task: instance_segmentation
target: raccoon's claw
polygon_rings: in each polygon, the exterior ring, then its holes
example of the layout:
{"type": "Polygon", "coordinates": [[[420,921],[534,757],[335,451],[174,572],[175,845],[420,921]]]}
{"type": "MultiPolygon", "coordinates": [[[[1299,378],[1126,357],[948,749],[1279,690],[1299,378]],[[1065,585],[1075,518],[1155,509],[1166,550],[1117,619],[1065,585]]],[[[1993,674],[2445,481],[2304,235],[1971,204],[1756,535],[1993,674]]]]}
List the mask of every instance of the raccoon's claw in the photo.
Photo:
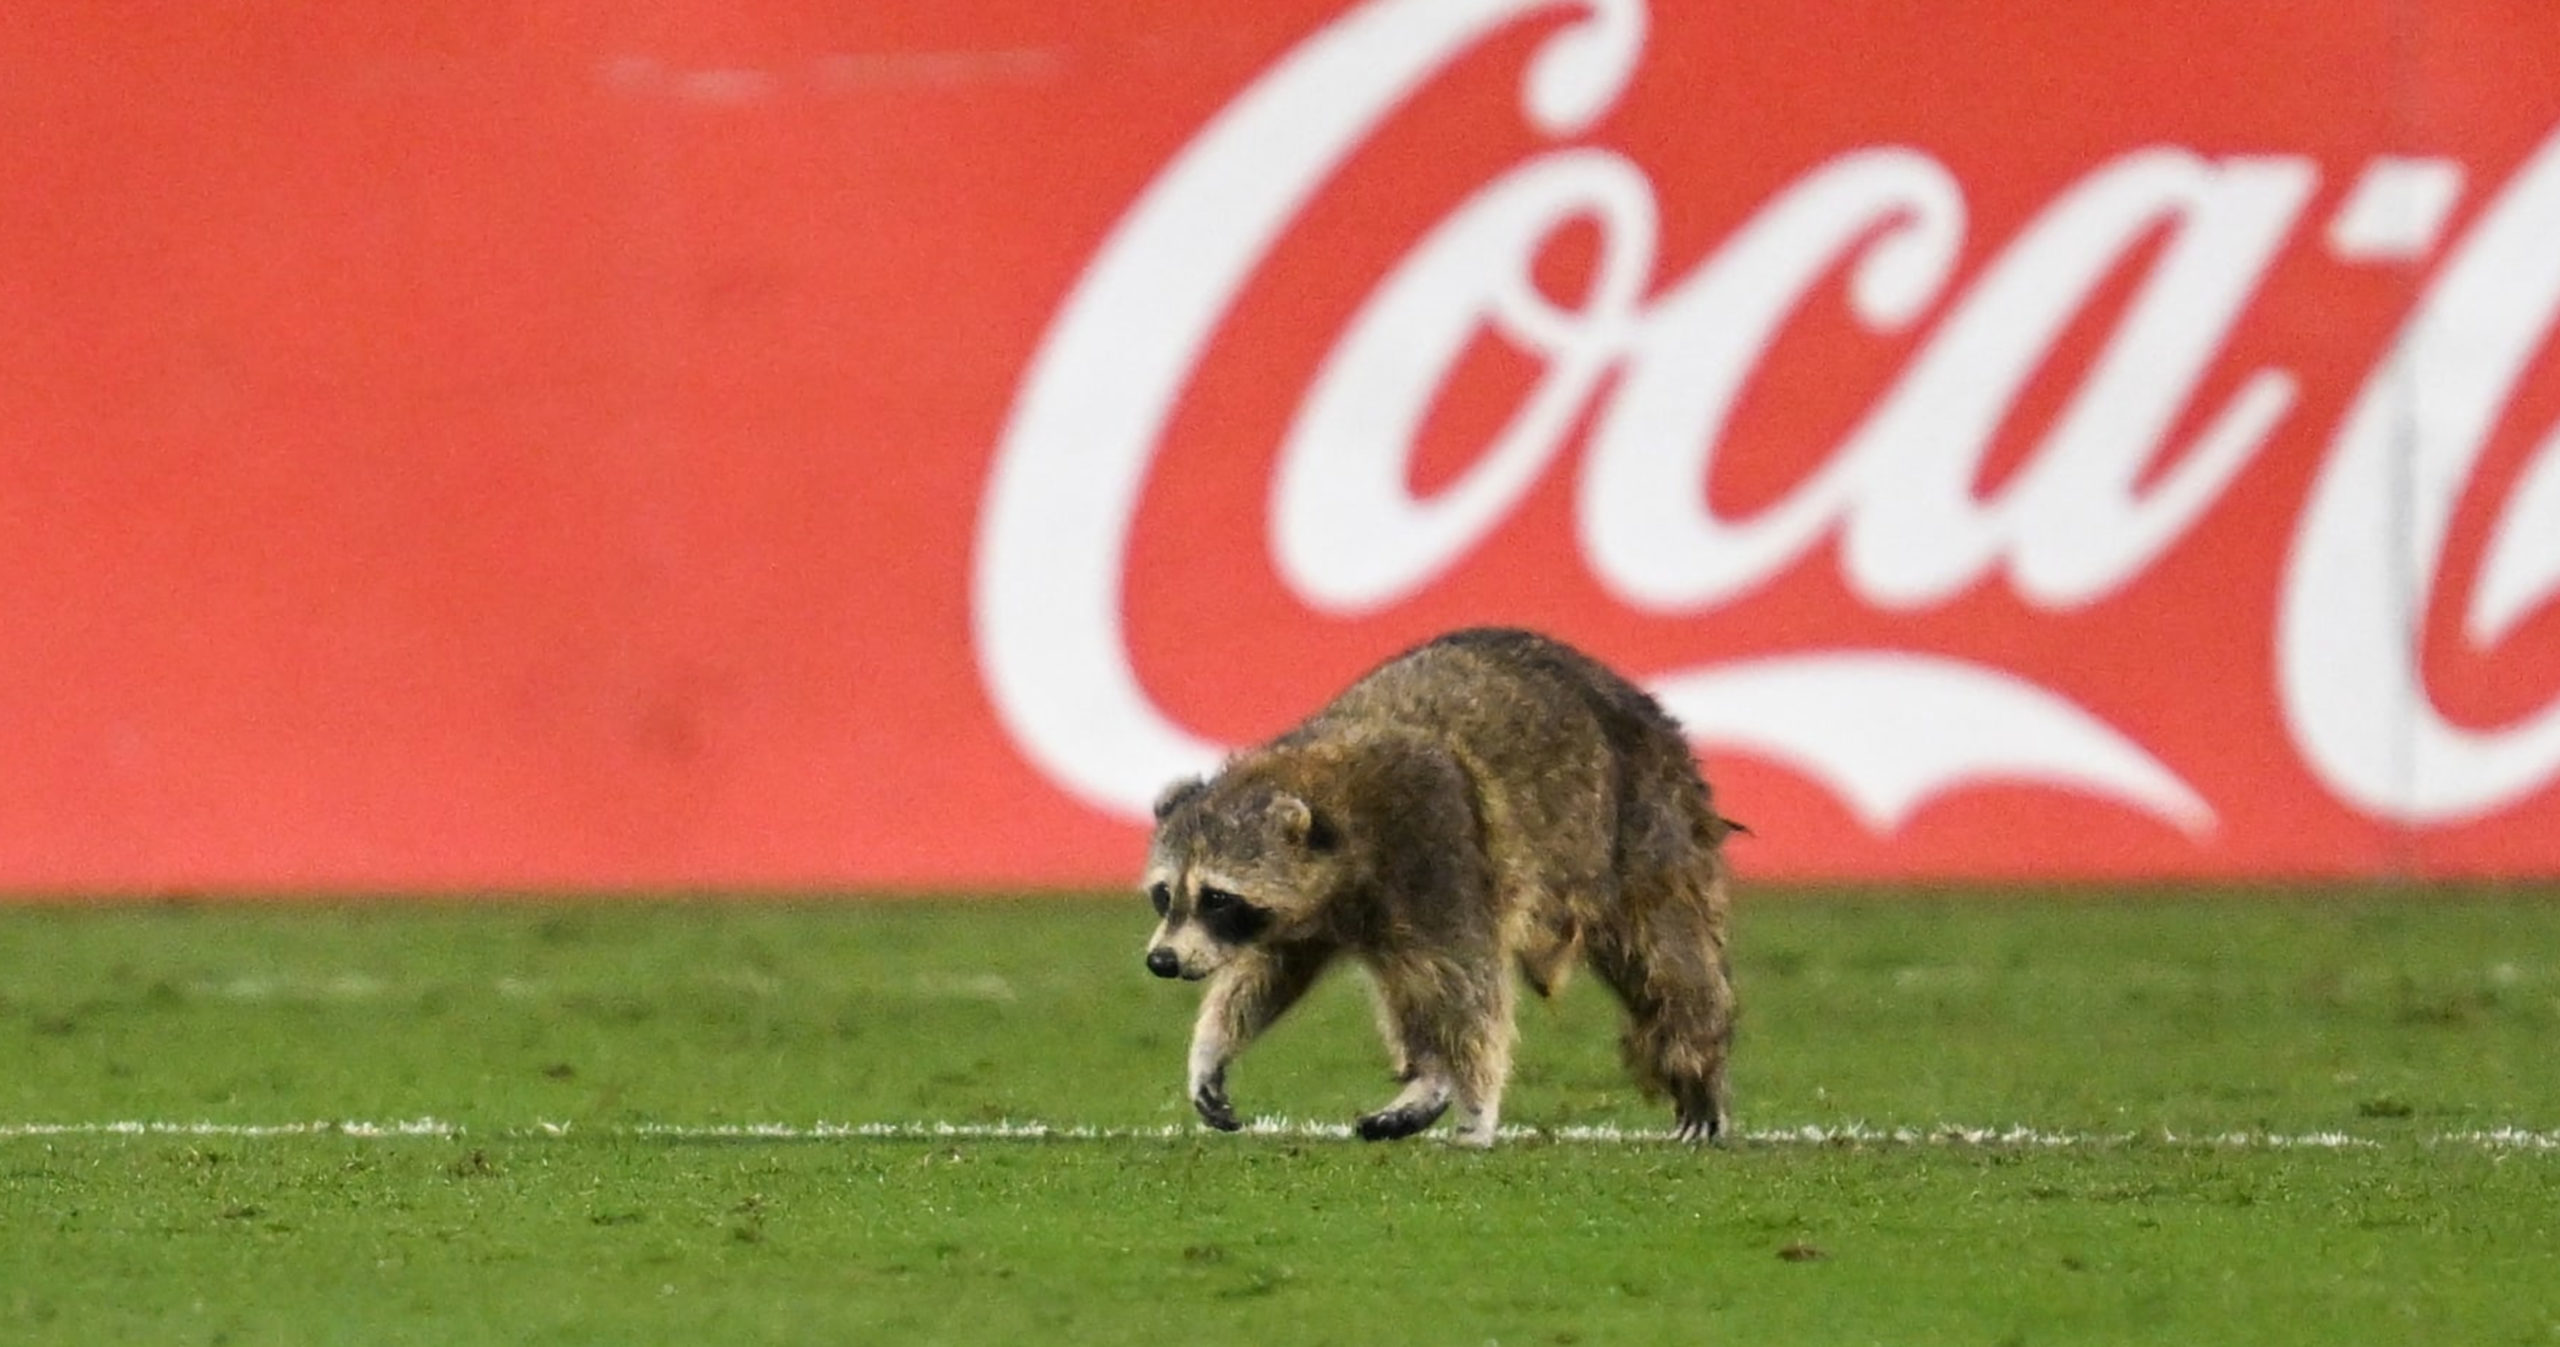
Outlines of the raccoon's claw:
{"type": "Polygon", "coordinates": [[[1354,1124],[1355,1134],[1364,1141],[1394,1140],[1411,1136],[1431,1126],[1446,1110],[1447,1102],[1443,1100],[1434,1103],[1421,1103],[1391,1107],[1359,1117],[1354,1124]]]}
{"type": "Polygon", "coordinates": [[[1721,1146],[1725,1143],[1727,1128],[1723,1118],[1711,1114],[1703,1117],[1683,1116],[1677,1122],[1673,1137],[1680,1142],[1694,1144],[1703,1143],[1721,1146]]]}
{"type": "Polygon", "coordinates": [[[1220,1082],[1210,1082],[1202,1086],[1192,1094],[1192,1102],[1202,1121],[1211,1128],[1224,1132],[1241,1131],[1242,1124],[1232,1107],[1220,1082]]]}

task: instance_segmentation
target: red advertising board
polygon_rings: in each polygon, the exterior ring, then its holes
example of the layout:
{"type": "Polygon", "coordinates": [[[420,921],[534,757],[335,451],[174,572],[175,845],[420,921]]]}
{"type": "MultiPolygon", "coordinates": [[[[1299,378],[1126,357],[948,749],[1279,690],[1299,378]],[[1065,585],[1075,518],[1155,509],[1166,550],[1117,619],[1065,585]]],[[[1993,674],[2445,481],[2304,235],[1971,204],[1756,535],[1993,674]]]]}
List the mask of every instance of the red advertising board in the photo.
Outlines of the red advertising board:
{"type": "Polygon", "coordinates": [[[2507,875],[2560,870],[2560,14],[2520,3],[1805,7],[1459,0],[1204,7],[1131,0],[505,6],[463,0],[126,12],[44,0],[0,28],[0,891],[964,886],[1124,881],[1157,785],[1284,726],[1373,662],[1447,627],[1495,621],[1550,629],[1641,678],[1683,718],[1749,842],[1745,874],[1772,878],[2507,875]]]}

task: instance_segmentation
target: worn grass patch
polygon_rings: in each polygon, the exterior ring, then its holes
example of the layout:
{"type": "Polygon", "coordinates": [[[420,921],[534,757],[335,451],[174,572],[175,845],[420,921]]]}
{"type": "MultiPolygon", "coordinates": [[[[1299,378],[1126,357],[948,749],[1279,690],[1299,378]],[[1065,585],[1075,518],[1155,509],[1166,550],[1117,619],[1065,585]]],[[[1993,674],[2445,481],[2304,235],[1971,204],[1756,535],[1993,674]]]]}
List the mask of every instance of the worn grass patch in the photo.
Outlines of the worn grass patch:
{"type": "MultiPolygon", "coordinates": [[[[1191,995],[1138,969],[1147,916],[1133,899],[845,905],[698,903],[30,908],[0,913],[0,1125],[439,1120],[411,1135],[0,1133],[0,1341],[391,1342],[1195,1342],[1206,1336],[1269,1342],[2559,1342],[2560,1151],[2456,1139],[2502,1127],[2560,1130],[2560,902],[2411,892],[2353,897],[1895,900],[1790,895],[1749,904],[1738,940],[1746,1035],[1734,1078],[1742,1124],[1765,1137],[1718,1153],[1595,1138],[1667,1123],[1618,1073],[1610,1004],[1588,983],[1528,1012],[1509,1120],[1531,1131],[1487,1155],[1305,1135],[1197,1136],[1177,1087],[1191,995]],[[820,1124],[963,1124],[959,1137],[843,1136],[820,1124]],[[2017,1141],[1897,1142],[1949,1126],[2026,1129],[2017,1141]],[[1098,1138],[1020,1137],[994,1123],[1105,1129],[1098,1138]]],[[[1245,1112],[1338,1122],[1390,1093],[1356,988],[1329,984],[1235,1072],[1245,1112]]]]}

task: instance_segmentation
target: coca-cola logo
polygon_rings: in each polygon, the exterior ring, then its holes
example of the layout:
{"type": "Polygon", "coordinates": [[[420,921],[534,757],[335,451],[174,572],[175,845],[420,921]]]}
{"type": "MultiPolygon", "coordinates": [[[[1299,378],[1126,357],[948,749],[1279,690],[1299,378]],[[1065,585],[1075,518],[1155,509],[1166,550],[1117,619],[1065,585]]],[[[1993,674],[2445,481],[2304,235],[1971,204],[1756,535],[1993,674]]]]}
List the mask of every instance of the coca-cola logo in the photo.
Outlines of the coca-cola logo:
{"type": "MultiPolygon", "coordinates": [[[[1137,818],[1165,779],[1212,766],[1225,750],[1167,716],[1137,678],[1120,612],[1132,528],[1169,415],[1235,298],[1337,168],[1420,87],[1502,27],[1562,13],[1523,71],[1518,112],[1551,144],[1488,182],[1412,244],[1339,334],[1282,437],[1268,526],[1281,580],[1314,611],[1359,615],[1399,605],[1469,555],[1573,443],[1581,446],[1575,501],[1580,556],[1607,592],[1636,612],[1695,615],[1738,600],[1835,542],[1847,590],[1878,611],[1926,610],[1998,571],[2029,606],[2058,613],[2106,601],[2180,544],[2298,409],[2299,377],[2279,364],[2245,370],[2216,407],[2192,406],[2282,250],[2306,238],[2341,258],[2430,265],[2418,302],[2335,426],[2287,552],[2271,641],[2283,722],[2302,763],[2340,800],[2371,817],[2427,825],[2498,811],[2560,779],[2560,702],[2495,730],[2460,725],[2437,712],[2422,677],[2419,621],[2436,595],[2456,504],[2560,314],[2560,133],[2547,138],[2448,240],[2467,175],[2448,158],[2375,156],[2324,221],[2305,218],[2322,175],[2311,157],[2140,146],[2094,164],[1956,288],[1969,211],[1964,184],[1924,149],[1856,148],[1809,167],[1695,264],[1678,271],[1656,251],[1656,183],[1624,155],[1575,140],[1616,102],[1645,55],[1649,14],[1637,0],[1376,0],[1306,39],[1207,124],[1122,217],[1060,310],[1026,375],[994,463],[979,530],[973,601],[981,669],[1018,746],[1062,787],[1099,808],[1137,818]],[[1916,353],[1812,475],[1748,517],[1719,516],[1698,491],[1738,399],[1815,284],[1838,274],[1859,324],[1917,339],[1916,353]],[[1536,357],[1540,371],[1515,413],[1458,479],[1423,499],[1407,485],[1415,432],[1465,344],[1488,329],[1536,357]],[[1992,435],[2095,291],[2155,239],[2123,314],[2026,460],[1989,494],[1976,486],[1992,435]],[[1577,303],[1558,301],[1531,274],[1540,249],[1568,225],[1597,232],[1591,279],[1577,303]]],[[[1924,801],[1976,781],[2030,781],[2115,801],[2201,838],[2218,812],[2177,770],[2090,709],[2019,671],[1941,653],[1865,647],[1724,660],[1656,677],[1651,685],[1700,742],[1782,762],[1822,783],[1875,832],[1891,832],[1924,801]]],[[[2560,590],[2560,427],[2544,433],[2486,535],[2464,631],[2492,644],[2560,590]]]]}

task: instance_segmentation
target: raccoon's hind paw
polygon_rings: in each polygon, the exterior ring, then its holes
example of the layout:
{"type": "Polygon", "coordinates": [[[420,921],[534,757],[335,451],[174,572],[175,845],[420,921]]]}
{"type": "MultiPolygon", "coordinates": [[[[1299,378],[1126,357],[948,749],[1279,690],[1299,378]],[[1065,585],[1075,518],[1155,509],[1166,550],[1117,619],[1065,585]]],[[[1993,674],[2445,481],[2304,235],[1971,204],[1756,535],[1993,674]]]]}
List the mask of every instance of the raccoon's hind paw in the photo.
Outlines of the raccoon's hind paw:
{"type": "Polygon", "coordinates": [[[1677,1121],[1673,1137],[1678,1141],[1691,1144],[1708,1144],[1721,1147],[1727,1144],[1730,1129],[1727,1121],[1721,1114],[1711,1112],[1702,1116],[1682,1115],[1677,1121]]]}
{"type": "Polygon", "coordinates": [[[1212,1081],[1202,1085],[1192,1093],[1191,1101],[1203,1122],[1211,1128],[1224,1132],[1235,1132],[1241,1130],[1242,1124],[1227,1098],[1222,1082],[1212,1081]]]}

